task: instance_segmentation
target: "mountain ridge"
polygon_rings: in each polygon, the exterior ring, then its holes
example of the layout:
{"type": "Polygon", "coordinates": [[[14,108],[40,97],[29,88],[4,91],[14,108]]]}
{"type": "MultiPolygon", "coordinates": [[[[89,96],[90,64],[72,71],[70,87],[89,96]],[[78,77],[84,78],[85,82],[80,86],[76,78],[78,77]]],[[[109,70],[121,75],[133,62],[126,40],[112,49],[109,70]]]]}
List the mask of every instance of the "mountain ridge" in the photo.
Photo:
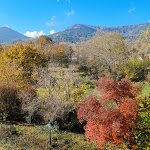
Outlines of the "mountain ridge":
{"type": "MultiPolygon", "coordinates": [[[[81,41],[85,41],[90,39],[94,36],[97,31],[104,32],[115,32],[115,31],[120,33],[123,34],[124,38],[126,39],[130,39],[135,40],[138,36],[140,34],[141,30],[145,30],[149,25],[150,27],[150,23],[146,23],[142,24],[130,25],[118,26],[114,26],[110,27],[104,26],[95,26],[83,24],[75,24],[69,27],[63,31],[58,32],[52,35],[49,35],[55,43],[64,42],[75,43],[81,41]]],[[[26,36],[16,31],[15,31],[8,27],[0,27],[0,44],[7,42],[8,43],[14,43],[22,41],[25,39],[29,39],[30,38],[26,36]]]]}
{"type": "Polygon", "coordinates": [[[55,34],[49,36],[53,39],[54,42],[64,42],[75,43],[83,40],[84,41],[91,39],[94,35],[96,31],[107,32],[115,32],[115,31],[120,33],[123,34],[124,38],[127,39],[131,39],[135,40],[140,33],[140,31],[146,29],[149,25],[150,27],[150,23],[146,23],[142,24],[131,25],[117,26],[110,27],[104,26],[96,26],[81,24],[74,24],[73,26],[69,27],[65,30],[60,32],[55,33],[55,34]]]}
{"type": "Polygon", "coordinates": [[[29,39],[30,38],[26,36],[8,27],[7,27],[3,26],[5,27],[0,27],[0,44],[13,40],[25,39],[29,39]]]}

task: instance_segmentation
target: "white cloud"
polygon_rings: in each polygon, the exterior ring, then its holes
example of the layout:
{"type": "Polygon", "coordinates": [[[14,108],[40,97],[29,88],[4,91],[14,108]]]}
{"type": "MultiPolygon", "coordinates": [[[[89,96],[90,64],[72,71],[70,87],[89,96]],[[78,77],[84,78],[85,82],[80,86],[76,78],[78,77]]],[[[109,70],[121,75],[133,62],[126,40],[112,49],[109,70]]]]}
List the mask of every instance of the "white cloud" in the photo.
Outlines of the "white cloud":
{"type": "Polygon", "coordinates": [[[128,13],[133,13],[131,12],[135,11],[136,8],[132,8],[128,10],[128,13]]]}
{"type": "Polygon", "coordinates": [[[150,20],[148,21],[149,23],[150,21],[150,20]]]}
{"type": "Polygon", "coordinates": [[[41,35],[45,35],[45,32],[44,34],[43,30],[39,31],[32,31],[34,32],[27,31],[24,35],[28,36],[29,37],[35,38],[41,36],[41,35]]]}
{"type": "Polygon", "coordinates": [[[51,27],[55,26],[55,22],[56,16],[52,16],[51,19],[51,21],[50,22],[46,22],[47,27],[48,26],[53,26],[51,27]]]}
{"type": "Polygon", "coordinates": [[[69,12],[65,12],[65,14],[66,16],[70,16],[75,14],[75,11],[73,10],[69,12]]]}
{"type": "Polygon", "coordinates": [[[50,33],[51,35],[55,33],[55,30],[51,30],[50,33]]]}

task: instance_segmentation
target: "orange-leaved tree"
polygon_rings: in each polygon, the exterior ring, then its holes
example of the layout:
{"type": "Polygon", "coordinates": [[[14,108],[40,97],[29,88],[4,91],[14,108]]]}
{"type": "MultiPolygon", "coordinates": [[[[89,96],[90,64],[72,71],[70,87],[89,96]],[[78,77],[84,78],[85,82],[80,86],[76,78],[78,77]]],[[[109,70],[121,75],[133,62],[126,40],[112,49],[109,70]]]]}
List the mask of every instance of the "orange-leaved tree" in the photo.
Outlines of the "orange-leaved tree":
{"type": "Polygon", "coordinates": [[[139,122],[138,107],[138,101],[136,98],[137,95],[140,91],[140,87],[138,84],[134,84],[127,78],[120,80],[122,81],[118,81],[115,79],[111,78],[111,76],[105,73],[105,77],[99,79],[98,83],[97,84],[97,88],[100,92],[101,98],[92,96],[89,97],[86,102],[79,104],[79,109],[77,110],[78,118],[80,122],[81,123],[86,122],[86,125],[84,126],[86,138],[90,141],[97,143],[100,148],[103,148],[103,145],[107,142],[108,142],[115,145],[121,145],[125,146],[125,143],[129,148],[134,148],[135,146],[135,129],[134,131],[135,122],[139,122]]]}

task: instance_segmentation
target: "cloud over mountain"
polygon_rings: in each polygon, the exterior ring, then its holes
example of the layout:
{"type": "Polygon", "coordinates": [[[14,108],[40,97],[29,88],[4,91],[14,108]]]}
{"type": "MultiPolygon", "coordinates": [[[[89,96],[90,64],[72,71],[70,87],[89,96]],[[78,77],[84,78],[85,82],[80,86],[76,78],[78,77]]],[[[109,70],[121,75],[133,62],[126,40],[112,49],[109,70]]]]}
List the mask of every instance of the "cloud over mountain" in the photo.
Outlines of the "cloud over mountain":
{"type": "Polygon", "coordinates": [[[51,30],[50,33],[51,35],[55,33],[55,30],[51,30]]]}
{"type": "Polygon", "coordinates": [[[34,31],[32,32],[28,31],[24,34],[25,36],[34,38],[38,37],[42,35],[46,35],[45,34],[43,31],[43,30],[39,31],[34,31]]]}

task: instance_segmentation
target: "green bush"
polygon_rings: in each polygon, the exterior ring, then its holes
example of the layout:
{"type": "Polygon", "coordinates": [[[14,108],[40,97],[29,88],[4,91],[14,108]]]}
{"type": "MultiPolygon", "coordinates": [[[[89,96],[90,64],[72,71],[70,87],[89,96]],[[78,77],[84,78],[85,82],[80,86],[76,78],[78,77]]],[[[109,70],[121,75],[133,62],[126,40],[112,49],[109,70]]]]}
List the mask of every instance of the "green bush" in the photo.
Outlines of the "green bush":
{"type": "Polygon", "coordinates": [[[148,73],[148,68],[150,65],[150,59],[144,58],[146,59],[138,59],[134,57],[131,58],[125,63],[117,68],[117,75],[121,78],[123,78],[127,76],[133,81],[136,82],[143,81],[145,80],[148,73]]]}
{"type": "Polygon", "coordinates": [[[148,150],[148,149],[150,146],[150,96],[147,96],[147,98],[146,96],[144,100],[143,98],[140,104],[140,115],[141,119],[139,124],[137,128],[137,135],[136,140],[138,149],[148,150]]]}

